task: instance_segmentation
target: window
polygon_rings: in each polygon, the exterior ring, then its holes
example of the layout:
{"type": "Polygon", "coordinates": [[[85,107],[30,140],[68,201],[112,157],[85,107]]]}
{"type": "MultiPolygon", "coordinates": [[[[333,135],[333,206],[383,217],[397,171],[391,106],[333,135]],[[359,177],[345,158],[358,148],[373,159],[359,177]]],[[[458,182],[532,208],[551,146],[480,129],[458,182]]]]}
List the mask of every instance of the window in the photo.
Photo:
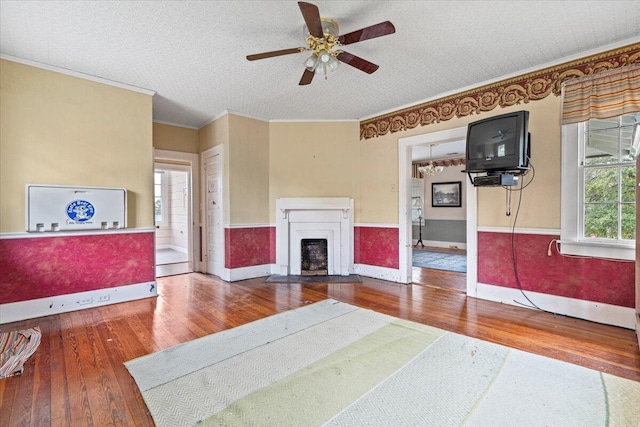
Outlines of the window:
{"type": "Polygon", "coordinates": [[[160,172],[156,171],[154,174],[154,202],[155,224],[161,224],[164,220],[164,213],[165,209],[164,202],[164,191],[165,181],[164,172],[160,172]]]}
{"type": "Polygon", "coordinates": [[[562,190],[561,247],[562,253],[600,257],[624,259],[635,259],[635,184],[636,180],[635,151],[632,141],[633,131],[640,119],[640,114],[627,114],[622,116],[605,119],[591,119],[587,121],[563,126],[562,157],[562,190]]]}

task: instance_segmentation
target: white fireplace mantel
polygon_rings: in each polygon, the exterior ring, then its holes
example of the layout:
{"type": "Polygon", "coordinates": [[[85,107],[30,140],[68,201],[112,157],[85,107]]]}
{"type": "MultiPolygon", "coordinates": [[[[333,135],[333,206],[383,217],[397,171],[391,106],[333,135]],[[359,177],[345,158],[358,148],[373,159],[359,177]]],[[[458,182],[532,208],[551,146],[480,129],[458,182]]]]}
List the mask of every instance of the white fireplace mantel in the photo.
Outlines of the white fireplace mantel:
{"type": "Polygon", "coordinates": [[[304,238],[317,238],[328,239],[329,275],[348,275],[354,272],[354,253],[353,246],[354,236],[353,199],[347,198],[279,198],[276,202],[276,270],[274,274],[283,275],[300,274],[300,241],[304,238]]]}
{"type": "Polygon", "coordinates": [[[345,198],[282,198],[277,200],[278,211],[280,211],[284,220],[287,216],[289,211],[295,210],[298,211],[311,211],[334,210],[339,210],[343,211],[343,217],[346,219],[353,207],[353,199],[345,198]]]}

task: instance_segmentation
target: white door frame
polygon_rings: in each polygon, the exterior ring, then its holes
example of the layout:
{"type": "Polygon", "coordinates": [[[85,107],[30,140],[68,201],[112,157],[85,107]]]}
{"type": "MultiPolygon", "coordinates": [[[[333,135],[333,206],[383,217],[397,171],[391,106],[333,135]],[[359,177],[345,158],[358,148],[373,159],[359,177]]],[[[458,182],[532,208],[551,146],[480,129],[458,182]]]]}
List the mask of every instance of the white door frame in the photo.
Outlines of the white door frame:
{"type": "Polygon", "coordinates": [[[202,202],[201,207],[201,227],[202,251],[203,257],[200,271],[218,276],[226,280],[224,268],[225,260],[224,236],[225,216],[225,197],[226,191],[225,172],[224,145],[218,145],[202,152],[200,156],[201,162],[201,198],[202,202]],[[222,260],[222,264],[221,271],[207,271],[207,263],[206,256],[208,249],[208,234],[206,216],[207,214],[205,205],[207,201],[207,175],[204,169],[206,164],[205,159],[216,155],[220,155],[220,172],[222,179],[222,188],[220,198],[220,224],[221,242],[223,243],[214,249],[221,254],[222,260]]]}
{"type": "Polygon", "coordinates": [[[163,150],[154,149],[154,170],[156,163],[166,164],[169,169],[173,165],[186,167],[190,169],[190,201],[191,205],[189,209],[191,225],[189,228],[189,248],[194,271],[200,271],[200,239],[198,239],[200,218],[199,213],[199,193],[198,189],[199,177],[199,157],[197,154],[163,150]]]}
{"type": "MultiPolygon", "coordinates": [[[[412,273],[411,252],[412,248],[411,211],[411,163],[412,146],[432,144],[442,144],[466,139],[467,126],[457,128],[407,137],[398,139],[399,200],[399,259],[400,279],[401,283],[411,283],[412,273]]],[[[466,212],[467,280],[467,296],[477,296],[477,190],[471,183],[467,175],[461,174],[461,181],[465,182],[466,212]]]]}

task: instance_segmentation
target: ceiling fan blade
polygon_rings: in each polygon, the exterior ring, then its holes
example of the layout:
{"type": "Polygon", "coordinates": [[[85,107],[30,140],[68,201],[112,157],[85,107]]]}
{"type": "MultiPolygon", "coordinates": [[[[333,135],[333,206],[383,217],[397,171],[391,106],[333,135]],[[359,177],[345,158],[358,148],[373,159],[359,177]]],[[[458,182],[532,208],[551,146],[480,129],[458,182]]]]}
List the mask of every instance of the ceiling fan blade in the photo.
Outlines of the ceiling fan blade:
{"type": "Polygon", "coordinates": [[[337,55],[337,59],[366,73],[371,74],[377,70],[379,66],[361,58],[344,51],[337,55]]]}
{"type": "Polygon", "coordinates": [[[314,4],[303,2],[298,2],[301,11],[305,21],[306,25],[309,30],[310,34],[316,37],[320,38],[324,37],[321,20],[318,7],[314,4]]]}
{"type": "Polygon", "coordinates": [[[306,68],[299,83],[299,85],[307,85],[311,83],[315,74],[313,71],[310,71],[306,68]]]}
{"type": "Polygon", "coordinates": [[[395,28],[391,22],[386,21],[381,23],[360,29],[344,35],[339,36],[339,41],[342,45],[346,45],[370,39],[395,33],[395,28]]]}
{"type": "Polygon", "coordinates": [[[247,60],[251,61],[256,60],[279,56],[291,54],[305,52],[306,48],[301,47],[297,48],[286,49],[268,52],[260,53],[259,54],[247,55],[247,60]]]}

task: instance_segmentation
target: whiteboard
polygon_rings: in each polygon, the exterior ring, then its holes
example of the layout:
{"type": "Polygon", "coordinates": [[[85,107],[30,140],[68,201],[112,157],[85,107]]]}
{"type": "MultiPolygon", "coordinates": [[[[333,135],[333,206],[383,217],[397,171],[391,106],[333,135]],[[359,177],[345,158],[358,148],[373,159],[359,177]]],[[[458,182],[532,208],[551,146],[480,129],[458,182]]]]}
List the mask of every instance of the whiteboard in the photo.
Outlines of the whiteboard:
{"type": "Polygon", "coordinates": [[[86,230],[98,230],[119,229],[126,228],[126,189],[120,188],[80,187],[44,185],[36,185],[28,184],[26,188],[26,231],[31,232],[40,232],[86,230]]]}

